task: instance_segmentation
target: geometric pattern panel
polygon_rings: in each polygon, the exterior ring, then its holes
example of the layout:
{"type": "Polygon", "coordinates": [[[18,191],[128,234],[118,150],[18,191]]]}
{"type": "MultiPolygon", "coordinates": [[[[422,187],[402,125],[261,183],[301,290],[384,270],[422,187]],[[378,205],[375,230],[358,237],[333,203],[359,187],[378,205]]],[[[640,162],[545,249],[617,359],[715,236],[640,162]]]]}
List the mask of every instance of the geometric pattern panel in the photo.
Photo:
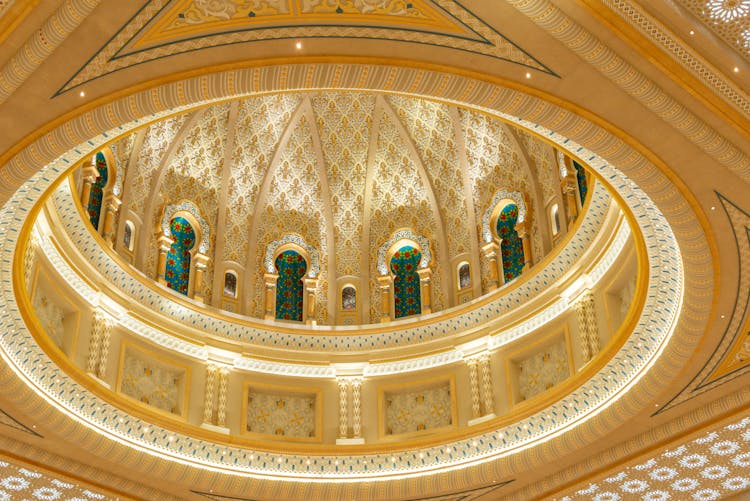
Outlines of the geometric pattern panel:
{"type": "Polygon", "coordinates": [[[252,387],[248,393],[246,421],[246,431],[260,434],[294,438],[311,438],[317,436],[316,425],[316,415],[317,399],[314,393],[301,395],[291,394],[266,393],[252,387]]]}
{"type": "Polygon", "coordinates": [[[174,241],[167,255],[166,261],[165,280],[170,288],[182,294],[187,295],[189,283],[191,255],[190,251],[195,244],[195,233],[190,223],[184,218],[178,216],[172,219],[170,223],[170,228],[174,241]]]}
{"type": "Polygon", "coordinates": [[[5,500],[75,500],[102,501],[115,500],[115,497],[106,496],[100,492],[94,492],[80,485],[41,472],[36,468],[13,463],[13,459],[3,456],[0,462],[0,499],[5,500]]]}
{"type": "Polygon", "coordinates": [[[453,407],[450,382],[446,381],[440,385],[429,388],[395,393],[388,393],[384,394],[385,412],[385,435],[398,435],[407,433],[436,430],[453,424],[453,407]]]}
{"type": "Polygon", "coordinates": [[[148,405],[172,414],[181,415],[183,411],[182,403],[182,394],[186,381],[186,369],[161,363],[144,354],[139,353],[134,350],[126,349],[120,375],[120,392],[148,405]]]}
{"type": "Polygon", "coordinates": [[[638,464],[622,469],[602,479],[589,483],[583,488],[571,488],[558,494],[559,501],[588,501],[641,499],[648,500],[716,500],[735,496],[750,488],[750,416],[716,429],[678,446],[674,446],[664,452],[648,456],[638,464]]]}
{"type": "Polygon", "coordinates": [[[501,211],[498,217],[496,228],[497,233],[501,240],[501,248],[504,279],[506,283],[511,281],[521,274],[525,260],[522,241],[515,228],[519,214],[518,207],[512,203],[508,203],[501,211]]]}
{"type": "Polygon", "coordinates": [[[97,172],[97,177],[94,183],[92,183],[87,208],[88,215],[91,223],[94,229],[98,229],[103,199],[103,191],[108,181],[108,172],[106,159],[101,151],[95,154],[95,165],[97,172]]]}
{"type": "Polygon", "coordinates": [[[419,314],[421,313],[421,304],[420,281],[419,275],[416,271],[421,259],[421,253],[413,247],[407,245],[402,247],[395,252],[391,260],[390,265],[391,270],[394,274],[394,288],[395,318],[399,318],[419,314]]]}
{"type": "MultiPolygon", "coordinates": [[[[518,45],[452,0],[356,0],[352,1],[302,0],[239,1],[235,0],[148,0],[104,46],[100,47],[76,73],[58,90],[56,96],[101,76],[160,58],[231,44],[307,38],[358,38],[392,40],[454,49],[522,65],[526,68],[553,75],[552,71],[518,45]]],[[[255,50],[249,47],[242,50],[255,50]]]]}
{"type": "Polygon", "coordinates": [[[551,388],[568,378],[570,374],[566,345],[565,340],[561,341],[547,348],[543,351],[517,362],[518,370],[518,383],[520,400],[526,400],[551,388]]]}
{"type": "Polygon", "coordinates": [[[307,270],[307,264],[304,258],[298,253],[292,250],[288,250],[279,254],[275,261],[275,265],[278,276],[276,291],[276,319],[298,321],[302,321],[303,313],[303,278],[307,270]]]}

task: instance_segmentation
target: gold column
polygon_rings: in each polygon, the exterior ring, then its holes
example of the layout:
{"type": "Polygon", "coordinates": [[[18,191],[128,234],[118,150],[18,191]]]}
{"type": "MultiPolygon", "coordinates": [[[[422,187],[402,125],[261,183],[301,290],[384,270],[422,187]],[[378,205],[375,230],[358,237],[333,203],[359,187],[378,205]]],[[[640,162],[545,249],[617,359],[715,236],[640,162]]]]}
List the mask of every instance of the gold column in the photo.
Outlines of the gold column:
{"type": "Polygon", "coordinates": [[[387,275],[378,277],[378,283],[381,294],[381,305],[382,311],[381,322],[389,322],[392,318],[392,294],[393,278],[387,275]]]}
{"type": "Polygon", "coordinates": [[[502,266],[500,248],[499,243],[491,242],[482,246],[483,257],[487,260],[487,264],[489,275],[487,282],[488,284],[488,292],[495,290],[501,286],[504,282],[504,276],[502,272],[502,266]]]}
{"type": "Polygon", "coordinates": [[[567,217],[567,221],[569,224],[577,218],[578,214],[577,183],[577,179],[575,174],[575,170],[569,167],[567,170],[567,175],[561,182],[563,192],[566,198],[567,217]]]}
{"type": "Polygon", "coordinates": [[[83,183],[81,195],[81,202],[85,212],[88,210],[88,204],[92,185],[95,183],[98,176],[98,171],[94,165],[88,165],[82,168],[82,177],[83,183]]]}
{"type": "Polygon", "coordinates": [[[197,252],[194,257],[195,261],[195,267],[193,291],[193,299],[204,302],[204,298],[202,288],[209,257],[204,254],[197,252]]]}
{"type": "Polygon", "coordinates": [[[265,308],[264,319],[271,320],[275,319],[276,285],[277,287],[278,274],[272,273],[264,273],[265,295],[265,308]]]}
{"type": "Polygon", "coordinates": [[[163,285],[166,285],[165,275],[166,267],[166,257],[174,241],[171,237],[161,234],[158,239],[159,249],[159,255],[157,267],[157,282],[163,285]]]}
{"type": "Polygon", "coordinates": [[[109,194],[105,202],[106,211],[105,214],[103,230],[102,234],[108,246],[112,249],[114,240],[117,215],[122,202],[118,197],[113,194],[109,194]]]}
{"type": "Polygon", "coordinates": [[[420,279],[421,314],[427,314],[431,313],[431,269],[429,268],[421,268],[417,270],[420,279]]]}
{"type": "Polygon", "coordinates": [[[304,288],[303,292],[305,299],[305,315],[304,320],[307,325],[316,325],[316,300],[315,295],[317,288],[318,280],[315,278],[304,278],[304,288]]]}
{"type": "Polygon", "coordinates": [[[531,246],[530,241],[528,230],[528,225],[527,221],[515,224],[515,229],[518,235],[522,242],[524,255],[524,262],[522,270],[522,274],[523,273],[527,272],[530,268],[532,264],[531,246]]]}

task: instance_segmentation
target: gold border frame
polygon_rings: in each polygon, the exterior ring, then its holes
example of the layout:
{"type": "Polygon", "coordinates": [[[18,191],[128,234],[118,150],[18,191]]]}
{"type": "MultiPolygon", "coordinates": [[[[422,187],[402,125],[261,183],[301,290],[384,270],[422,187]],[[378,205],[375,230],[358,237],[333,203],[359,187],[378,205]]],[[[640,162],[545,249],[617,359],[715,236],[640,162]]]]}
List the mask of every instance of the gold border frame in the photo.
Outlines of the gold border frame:
{"type": "Polygon", "coordinates": [[[419,437],[426,435],[436,435],[444,433],[446,431],[458,430],[458,409],[456,392],[455,377],[454,373],[442,375],[427,379],[405,383],[391,383],[378,386],[377,390],[378,400],[378,438],[380,442],[396,441],[404,439],[419,437]],[[384,402],[386,393],[393,393],[400,394],[415,391],[421,387],[426,388],[440,387],[442,382],[447,382],[449,387],[451,402],[451,424],[436,428],[398,434],[387,434],[385,431],[385,404],[384,402]],[[397,389],[402,391],[391,392],[392,389],[397,389]]]}
{"type": "Polygon", "coordinates": [[[115,390],[117,394],[134,403],[151,411],[173,419],[178,419],[182,421],[187,421],[188,416],[191,373],[191,367],[186,364],[178,362],[152,349],[130,339],[122,338],[119,347],[117,375],[116,379],[115,390]],[[185,371],[183,386],[181,412],[177,414],[164,410],[143,402],[123,392],[122,391],[123,373],[125,356],[127,349],[132,349],[162,364],[180,368],[185,371]]]}
{"type": "Polygon", "coordinates": [[[542,334],[536,339],[529,344],[517,348],[504,354],[507,398],[509,409],[524,405],[528,402],[536,402],[540,396],[547,394],[548,392],[576,375],[576,368],[574,362],[571,338],[569,328],[569,318],[561,319],[562,325],[542,334]],[[515,386],[513,382],[515,378],[512,367],[522,355],[542,349],[545,347],[554,345],[557,339],[562,339],[565,345],[567,359],[569,371],[568,377],[556,384],[551,388],[545,390],[529,398],[516,401],[519,396],[514,390],[515,386]]]}
{"type": "MultiPolygon", "coordinates": [[[[45,280],[46,286],[53,288],[53,292],[58,292],[60,296],[74,312],[76,317],[75,322],[75,329],[72,335],[70,349],[71,355],[67,354],[65,348],[65,337],[67,334],[64,330],[63,346],[59,347],[53,343],[52,344],[68,357],[74,357],[77,353],[82,315],[82,310],[79,304],[72,302],[67,295],[62,293],[64,287],[59,280],[51,280],[52,276],[46,266],[48,263],[46,256],[43,260],[45,265],[42,269],[38,252],[36,249],[35,254],[35,265],[32,279],[30,280],[31,284],[32,295],[36,295],[40,274],[50,280],[45,280]]],[[[36,311],[32,305],[31,309],[39,322],[36,311]]],[[[33,303],[33,298],[29,296],[30,303],[33,303]]]]}
{"type": "Polygon", "coordinates": [[[257,383],[246,379],[243,383],[240,423],[240,435],[264,440],[275,441],[317,443],[321,443],[323,438],[323,392],[321,387],[308,387],[276,384],[270,383],[257,383]],[[291,437],[265,434],[261,433],[248,431],[247,426],[248,425],[247,414],[249,393],[251,388],[260,388],[259,393],[272,394],[268,391],[279,390],[290,396],[303,395],[312,395],[315,399],[315,434],[311,437],[291,437]]]}

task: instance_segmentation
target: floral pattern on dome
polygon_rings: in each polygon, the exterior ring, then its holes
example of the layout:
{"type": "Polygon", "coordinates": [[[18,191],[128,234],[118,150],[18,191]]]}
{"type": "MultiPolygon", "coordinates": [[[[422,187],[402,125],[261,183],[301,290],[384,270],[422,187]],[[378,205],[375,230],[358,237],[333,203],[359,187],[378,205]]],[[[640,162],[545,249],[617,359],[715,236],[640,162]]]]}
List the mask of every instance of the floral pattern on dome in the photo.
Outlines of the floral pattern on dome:
{"type": "Polygon", "coordinates": [[[303,284],[302,280],[307,270],[307,264],[304,258],[298,253],[292,250],[288,250],[279,254],[275,261],[275,267],[278,274],[278,278],[276,290],[276,318],[281,320],[302,321],[303,313],[303,284]]]}
{"type": "Polygon", "coordinates": [[[174,241],[167,255],[165,274],[165,280],[170,288],[182,294],[187,295],[189,282],[191,257],[190,251],[195,244],[195,233],[189,222],[180,216],[173,218],[170,224],[170,229],[174,241]]]}
{"type": "Polygon", "coordinates": [[[517,277],[521,274],[525,262],[522,241],[519,237],[515,227],[517,223],[519,213],[518,208],[515,204],[507,204],[501,211],[498,217],[496,229],[497,233],[501,240],[501,250],[503,266],[503,271],[505,282],[509,282],[517,277]]]}
{"type": "Polygon", "coordinates": [[[87,206],[87,212],[92,225],[98,230],[103,200],[103,192],[108,180],[108,172],[107,163],[103,153],[98,152],[95,157],[95,165],[97,172],[97,178],[91,187],[89,199],[87,206]]]}
{"type": "Polygon", "coordinates": [[[421,253],[415,248],[411,246],[404,246],[395,252],[390,262],[390,266],[391,270],[394,274],[394,290],[395,318],[399,318],[419,314],[421,313],[420,280],[417,271],[421,257],[421,253]]]}

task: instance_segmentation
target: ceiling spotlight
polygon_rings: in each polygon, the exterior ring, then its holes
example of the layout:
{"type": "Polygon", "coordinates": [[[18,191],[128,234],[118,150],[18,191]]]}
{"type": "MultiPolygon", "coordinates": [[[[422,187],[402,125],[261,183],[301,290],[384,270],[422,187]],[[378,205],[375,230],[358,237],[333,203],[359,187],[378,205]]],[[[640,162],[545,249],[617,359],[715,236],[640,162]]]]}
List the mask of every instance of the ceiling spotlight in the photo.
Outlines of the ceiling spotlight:
{"type": "Polygon", "coordinates": [[[528,71],[525,75],[526,78],[529,79],[531,78],[531,73],[529,72],[528,71]]]}
{"type": "Polygon", "coordinates": [[[85,93],[84,91],[80,91],[79,96],[81,97],[85,97],[85,93]]]}
{"type": "Polygon", "coordinates": [[[691,36],[695,34],[695,31],[694,30],[690,30],[689,34],[691,35],[691,36]]]}
{"type": "Polygon", "coordinates": [[[298,41],[299,42],[296,42],[295,46],[297,50],[303,49],[302,48],[302,43],[298,41]]]}
{"type": "Polygon", "coordinates": [[[734,72],[737,73],[739,72],[739,67],[735,66],[733,69],[734,72]]]}

